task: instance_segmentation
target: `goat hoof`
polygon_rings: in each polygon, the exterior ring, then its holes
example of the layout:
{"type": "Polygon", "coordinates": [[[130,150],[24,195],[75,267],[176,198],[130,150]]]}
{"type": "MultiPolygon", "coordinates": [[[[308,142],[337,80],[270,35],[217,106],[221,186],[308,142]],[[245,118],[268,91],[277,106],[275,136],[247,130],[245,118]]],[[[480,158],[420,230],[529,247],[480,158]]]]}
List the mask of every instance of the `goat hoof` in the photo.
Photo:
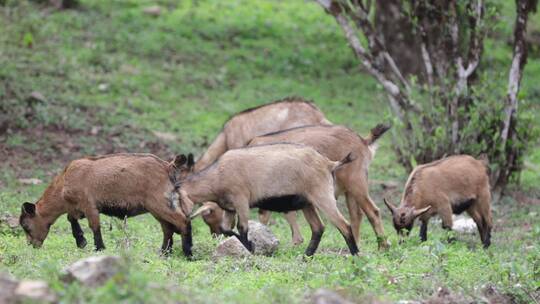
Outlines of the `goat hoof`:
{"type": "Polygon", "coordinates": [[[105,249],[104,245],[103,247],[96,247],[95,251],[101,251],[105,250],[105,249]]]}
{"type": "Polygon", "coordinates": [[[85,238],[81,238],[83,239],[80,239],[76,241],[77,247],[82,249],[86,247],[87,243],[87,242],[85,238]]]}
{"type": "Polygon", "coordinates": [[[303,238],[298,238],[300,239],[293,239],[292,242],[293,246],[297,246],[303,243],[304,239],[303,241],[303,238]]]}
{"type": "Polygon", "coordinates": [[[390,242],[385,238],[378,238],[378,249],[381,251],[385,251],[389,249],[390,247],[390,242]]]}

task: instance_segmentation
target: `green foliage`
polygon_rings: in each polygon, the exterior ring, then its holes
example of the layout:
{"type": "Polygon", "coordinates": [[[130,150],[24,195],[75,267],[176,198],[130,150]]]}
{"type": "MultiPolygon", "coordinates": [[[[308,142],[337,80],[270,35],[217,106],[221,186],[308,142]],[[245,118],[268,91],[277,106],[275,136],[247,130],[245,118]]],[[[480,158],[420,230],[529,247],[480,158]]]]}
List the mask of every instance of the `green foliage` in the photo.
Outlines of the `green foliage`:
{"type": "MultiPolygon", "coordinates": [[[[391,120],[384,96],[370,77],[357,72],[357,64],[334,20],[313,3],[302,1],[185,1],[159,0],[163,12],[157,17],[145,15],[142,8],[155,3],[132,0],[114,1],[84,0],[79,10],[43,12],[43,7],[27,1],[7,0],[5,7],[0,7],[0,115],[8,111],[11,132],[0,136],[0,153],[24,148],[31,152],[30,157],[13,161],[16,153],[6,156],[0,167],[0,215],[7,213],[17,216],[22,202],[37,200],[54,174],[62,170],[67,161],[57,157],[59,130],[70,132],[70,140],[77,140],[82,154],[93,154],[101,137],[116,147],[125,145],[133,152],[147,152],[140,145],[148,131],[170,132],[178,136],[178,140],[167,143],[161,155],[174,152],[200,152],[219,130],[229,115],[246,108],[290,95],[299,95],[314,100],[333,122],[348,125],[363,136],[377,123],[391,120]],[[52,129],[53,133],[34,139],[24,132],[38,126],[52,129]],[[28,107],[27,98],[34,91],[41,92],[47,101],[28,107]],[[39,177],[45,183],[33,186],[20,184],[17,178],[39,177]],[[97,136],[77,133],[97,125],[103,129],[97,136]],[[25,33],[33,33],[32,49],[21,43],[25,33]]],[[[494,284],[499,291],[518,297],[517,302],[531,302],[527,295],[539,287],[538,259],[540,228],[537,218],[540,211],[537,205],[518,206],[511,200],[495,206],[496,229],[492,249],[482,250],[477,235],[456,235],[458,242],[446,244],[446,234],[436,222],[430,227],[428,243],[419,243],[416,227],[410,239],[400,246],[379,194],[372,190],[372,196],[381,209],[385,230],[393,246],[388,252],[378,252],[376,239],[368,222],[363,221],[361,231],[361,256],[353,258],[347,255],[346,246],[340,233],[329,222],[316,256],[311,261],[302,257],[307,242],[297,248],[290,245],[290,232],[286,221],[279,215],[273,215],[276,223],[270,227],[282,242],[276,256],[237,260],[212,261],[211,255],[219,241],[211,237],[201,219],[194,221],[194,261],[188,261],[181,254],[178,235],[172,256],[164,259],[157,254],[162,235],[159,225],[149,214],[129,219],[126,226],[119,220],[102,216],[103,237],[107,248],[103,254],[121,255],[127,262],[121,272],[104,286],[92,289],[62,282],[58,275],[63,268],[76,260],[96,254],[92,249],[92,235],[84,220],[80,222],[89,242],[88,248],[77,250],[65,215],[54,224],[43,248],[35,249],[27,245],[21,229],[11,229],[0,223],[0,271],[10,273],[18,278],[46,280],[65,303],[164,303],[179,302],[202,303],[301,303],[316,288],[323,287],[341,291],[355,301],[371,296],[391,301],[424,299],[443,286],[477,299],[486,284],[494,284]]],[[[390,136],[384,135],[369,170],[370,180],[403,180],[408,176],[392,154],[390,136]]],[[[530,58],[524,79],[526,98],[532,101],[540,97],[537,85],[540,66],[537,59],[530,58]]],[[[488,40],[487,64],[507,66],[508,50],[504,40],[488,40]]],[[[522,177],[531,188],[538,189],[538,171],[529,168],[522,177]]],[[[540,153],[534,150],[526,159],[533,167],[540,163],[540,153]]],[[[526,111],[538,119],[539,106],[531,102],[526,111]]],[[[303,237],[309,239],[309,225],[300,218],[303,237]]]]}
{"type": "MultiPolygon", "coordinates": [[[[509,165],[500,136],[501,125],[504,118],[504,101],[506,97],[506,86],[504,74],[484,73],[474,85],[465,100],[460,101],[461,105],[458,110],[459,130],[459,138],[457,147],[452,144],[452,120],[449,114],[448,101],[454,98],[453,94],[439,92],[436,97],[425,91],[416,91],[412,98],[422,110],[417,114],[412,112],[408,114],[412,126],[411,130],[405,132],[409,136],[402,136],[402,132],[405,128],[397,119],[393,119],[398,128],[394,128],[396,147],[405,160],[412,160],[416,163],[422,163],[441,158],[452,153],[462,153],[477,156],[485,154],[489,157],[491,170],[497,170],[499,166],[509,165]]],[[[513,172],[518,174],[523,168],[524,158],[528,151],[534,147],[540,138],[540,126],[534,123],[538,118],[535,112],[535,105],[523,92],[516,127],[517,141],[511,142],[509,146],[519,151],[513,172]]]]}

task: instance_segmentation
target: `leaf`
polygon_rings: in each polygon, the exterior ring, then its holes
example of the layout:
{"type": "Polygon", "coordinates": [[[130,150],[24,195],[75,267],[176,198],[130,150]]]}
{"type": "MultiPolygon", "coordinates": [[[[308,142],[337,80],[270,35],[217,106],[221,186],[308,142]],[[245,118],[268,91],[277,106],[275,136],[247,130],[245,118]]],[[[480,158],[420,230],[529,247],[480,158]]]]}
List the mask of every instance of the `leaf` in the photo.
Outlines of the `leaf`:
{"type": "Polygon", "coordinates": [[[34,38],[31,32],[26,32],[23,37],[23,44],[25,47],[32,48],[33,46],[34,38]]]}

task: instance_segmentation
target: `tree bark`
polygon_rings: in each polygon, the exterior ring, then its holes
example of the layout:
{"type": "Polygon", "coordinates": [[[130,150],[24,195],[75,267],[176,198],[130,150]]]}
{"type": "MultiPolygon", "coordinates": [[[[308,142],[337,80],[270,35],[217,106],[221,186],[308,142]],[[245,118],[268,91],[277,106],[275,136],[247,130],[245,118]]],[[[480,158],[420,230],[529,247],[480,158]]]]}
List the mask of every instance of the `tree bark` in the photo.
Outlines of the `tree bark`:
{"type": "Polygon", "coordinates": [[[517,96],[519,91],[524,67],[527,60],[527,52],[526,31],[529,13],[536,11],[538,0],[516,0],[516,10],[517,12],[514,31],[514,44],[512,62],[509,73],[507,96],[505,102],[503,125],[500,135],[501,139],[501,146],[505,159],[505,166],[498,169],[492,175],[495,195],[498,199],[502,194],[504,187],[509,181],[511,173],[515,171],[519,155],[519,151],[512,146],[509,142],[516,140],[516,134],[515,129],[518,122],[517,116],[518,104],[518,100],[517,96]]]}

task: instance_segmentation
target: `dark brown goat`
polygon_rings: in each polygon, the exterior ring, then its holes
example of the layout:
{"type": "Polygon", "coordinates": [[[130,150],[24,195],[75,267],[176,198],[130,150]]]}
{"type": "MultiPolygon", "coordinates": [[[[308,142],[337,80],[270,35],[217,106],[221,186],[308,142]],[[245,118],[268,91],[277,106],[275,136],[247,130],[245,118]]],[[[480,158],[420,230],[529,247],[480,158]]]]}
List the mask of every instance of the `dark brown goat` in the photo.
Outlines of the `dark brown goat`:
{"type": "Polygon", "coordinates": [[[170,208],[177,205],[178,195],[174,184],[192,171],[193,157],[177,156],[173,162],[168,163],[151,154],[114,154],[95,157],[89,157],[72,161],[61,174],[57,175],[36,204],[26,202],[22,206],[20,221],[29,242],[36,247],[40,247],[47,236],[51,225],[63,214],[67,213],[74,237],[78,247],[84,247],[87,243],[77,219],[86,217],[93,233],[96,250],[105,249],[101,235],[99,213],[122,218],[129,217],[149,212],[160,222],[163,232],[162,252],[168,252],[172,246],[172,236],[174,232],[181,234],[184,254],[191,256],[191,228],[190,221],[182,210],[170,208]]]}
{"type": "Polygon", "coordinates": [[[393,223],[396,230],[401,237],[405,232],[409,233],[413,226],[415,219],[419,218],[421,222],[420,235],[423,242],[427,239],[427,228],[429,220],[432,216],[438,214],[442,220],[442,227],[451,231],[453,225],[452,214],[459,214],[466,211],[476,223],[484,247],[488,247],[491,242],[492,217],[491,212],[491,195],[486,160],[479,160],[467,155],[456,155],[416,167],[409,176],[399,207],[395,207],[385,199],[385,203],[393,215],[393,223]]]}

